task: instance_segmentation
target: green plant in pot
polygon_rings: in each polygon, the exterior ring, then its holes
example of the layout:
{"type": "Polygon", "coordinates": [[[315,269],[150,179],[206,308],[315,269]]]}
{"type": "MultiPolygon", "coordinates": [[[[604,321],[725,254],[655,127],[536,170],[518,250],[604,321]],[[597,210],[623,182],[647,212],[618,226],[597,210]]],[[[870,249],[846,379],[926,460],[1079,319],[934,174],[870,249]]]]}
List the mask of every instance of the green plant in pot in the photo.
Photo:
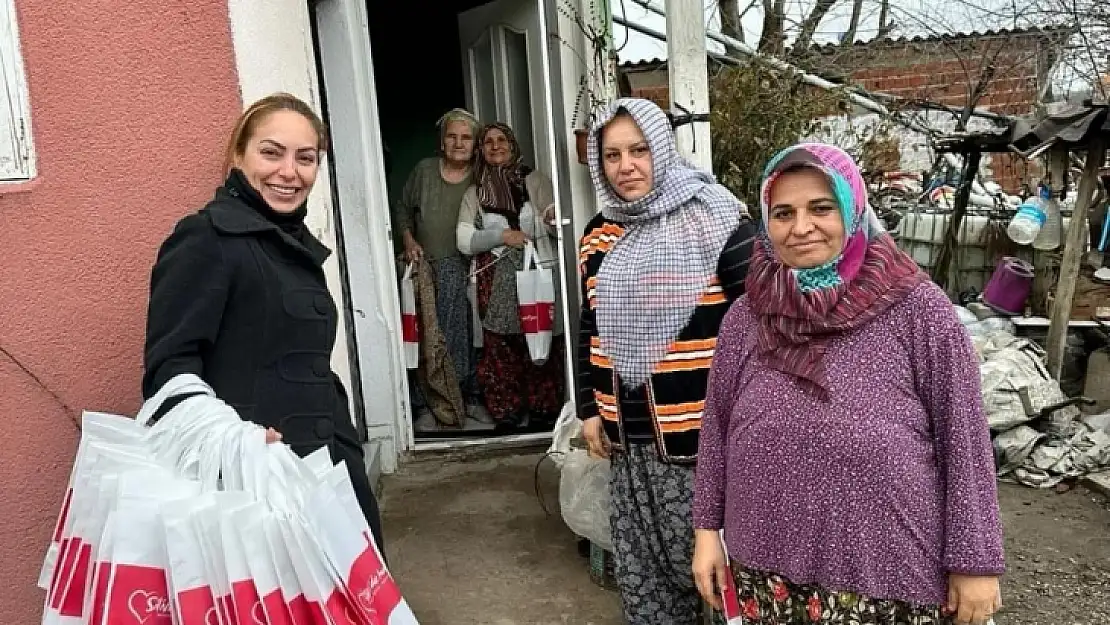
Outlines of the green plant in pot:
{"type": "Polygon", "coordinates": [[[570,125],[574,133],[578,161],[585,165],[587,161],[587,145],[588,133],[598,111],[608,104],[610,95],[613,91],[617,57],[611,45],[611,34],[609,30],[609,20],[604,8],[593,0],[588,3],[589,18],[585,17],[576,6],[567,0],[561,0],[557,11],[581,33],[586,47],[585,52],[559,36],[555,35],[565,47],[571,51],[580,63],[581,71],[570,125]]]}

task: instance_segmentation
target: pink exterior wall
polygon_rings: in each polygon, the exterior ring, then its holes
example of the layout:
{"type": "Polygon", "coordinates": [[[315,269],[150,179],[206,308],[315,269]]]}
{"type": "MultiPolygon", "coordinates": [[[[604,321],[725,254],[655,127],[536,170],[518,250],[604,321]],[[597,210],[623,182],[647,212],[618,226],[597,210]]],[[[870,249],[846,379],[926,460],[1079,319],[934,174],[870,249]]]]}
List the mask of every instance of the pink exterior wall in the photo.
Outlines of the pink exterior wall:
{"type": "Polygon", "coordinates": [[[34,585],[79,438],[75,422],[82,408],[132,414],[140,404],[141,355],[149,270],[158,246],[177,218],[200,207],[219,182],[223,144],[241,105],[225,0],[16,0],[30,99],[39,174],[34,182],[12,189],[0,185],[0,415],[0,569],[0,622],[13,625],[39,622],[43,595],[34,585]],[[12,361],[10,353],[41,381],[46,390],[12,361]]]}

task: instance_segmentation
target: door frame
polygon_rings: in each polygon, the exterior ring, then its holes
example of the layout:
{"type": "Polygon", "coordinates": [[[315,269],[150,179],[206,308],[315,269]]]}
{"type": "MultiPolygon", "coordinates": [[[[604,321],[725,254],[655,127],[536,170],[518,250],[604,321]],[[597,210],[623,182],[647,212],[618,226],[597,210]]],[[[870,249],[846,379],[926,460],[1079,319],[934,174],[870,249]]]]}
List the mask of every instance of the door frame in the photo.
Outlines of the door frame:
{"type": "MultiPolygon", "coordinates": [[[[533,113],[531,143],[536,156],[533,165],[548,175],[552,185],[556,214],[557,269],[560,273],[560,298],[563,314],[564,374],[568,400],[576,410],[576,360],[575,355],[578,320],[577,289],[570,286],[577,285],[577,238],[572,231],[568,238],[567,229],[574,227],[573,212],[566,210],[570,205],[566,201],[571,196],[565,183],[570,174],[565,150],[560,149],[560,120],[564,118],[562,90],[554,78],[560,75],[556,57],[550,49],[552,42],[548,0],[494,0],[499,2],[532,3],[536,14],[539,42],[533,42],[533,33],[524,32],[529,52],[534,44],[539,51],[539,59],[528,58],[529,79],[528,94],[533,113]],[[540,74],[538,85],[532,76],[537,61],[540,74]],[[573,254],[567,250],[567,241],[573,242],[573,254]],[[538,107],[543,111],[541,116],[533,115],[538,107]],[[537,128],[545,128],[546,132],[536,133],[537,128]],[[537,142],[537,134],[541,135],[542,141],[537,142]]],[[[508,92],[509,80],[504,75],[508,67],[502,27],[519,32],[515,26],[496,20],[489,20],[479,37],[489,34],[491,47],[497,62],[492,69],[495,82],[500,77],[505,90],[495,89],[495,105],[501,118],[506,118],[512,127],[512,97],[508,92]]],[[[466,96],[475,105],[479,99],[473,88],[478,83],[471,45],[478,39],[468,41],[460,38],[464,67],[460,69],[471,78],[466,83],[466,96]]],[[[541,439],[549,437],[550,432],[531,436],[541,439]]],[[[510,437],[479,439],[490,442],[510,437]]],[[[478,7],[470,11],[481,11],[483,7],[478,7]]]]}
{"type": "MultiPolygon", "coordinates": [[[[307,41],[309,53],[319,58],[320,73],[318,85],[327,94],[329,122],[332,129],[337,216],[343,226],[341,249],[347,269],[349,306],[354,334],[350,339],[351,359],[357,359],[361,395],[370,407],[364,411],[369,441],[367,462],[372,479],[379,473],[394,473],[402,456],[413,452],[536,444],[551,437],[549,433],[444,441],[416,441],[400,327],[400,307],[383,149],[366,5],[360,0],[298,0],[308,7],[318,38],[315,52],[307,41]]],[[[566,84],[577,84],[577,69],[572,67],[556,33],[564,27],[551,0],[514,0],[535,3],[542,40],[540,47],[541,93],[545,104],[543,118],[532,121],[547,126],[547,140],[536,144],[536,152],[546,152],[560,225],[557,235],[566,327],[563,339],[566,356],[567,401],[576,402],[577,262],[577,235],[566,228],[585,225],[578,213],[591,214],[596,201],[586,172],[572,170],[569,147],[572,134],[566,126],[567,106],[573,106],[566,84]]],[[[240,2],[261,2],[266,0],[233,0],[240,2]]],[[[316,74],[315,62],[307,71],[316,74]]],[[[469,72],[469,55],[464,58],[469,72]]]]}
{"type": "Polygon", "coordinates": [[[319,36],[318,49],[322,70],[321,83],[328,97],[333,153],[337,155],[334,165],[340,219],[344,227],[343,252],[346,257],[354,332],[354,358],[358,358],[363,398],[376,409],[366,411],[367,436],[378,454],[375,460],[383,474],[395,472],[400,454],[413,446],[407,370],[402,357],[399,298],[391,232],[389,203],[366,5],[360,0],[314,0],[310,6],[319,36]]]}

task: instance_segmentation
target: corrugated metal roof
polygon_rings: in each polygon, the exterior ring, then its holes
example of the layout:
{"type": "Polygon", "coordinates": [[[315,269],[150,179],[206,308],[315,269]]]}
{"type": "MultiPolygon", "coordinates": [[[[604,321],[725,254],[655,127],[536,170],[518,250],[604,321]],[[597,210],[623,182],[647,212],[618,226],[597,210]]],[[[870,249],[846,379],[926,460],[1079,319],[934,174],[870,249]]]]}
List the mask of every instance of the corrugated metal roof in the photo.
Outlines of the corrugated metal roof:
{"type": "MultiPolygon", "coordinates": [[[[896,46],[919,43],[948,42],[963,40],[986,39],[1002,39],[1039,36],[1046,38],[1054,38],[1066,36],[1076,30],[1071,26],[1051,26],[1049,27],[1035,27],[1015,29],[1003,29],[952,33],[924,36],[920,35],[855,41],[851,47],[858,48],[877,46],[896,46]]],[[[839,43],[826,43],[812,46],[811,50],[818,52],[834,51],[843,48],[839,43]]]]}
{"type": "MultiPolygon", "coordinates": [[[[857,41],[852,44],[853,49],[875,46],[893,46],[944,41],[949,42],[959,40],[988,39],[1039,36],[1050,38],[1064,37],[1075,31],[1073,26],[1051,26],[1049,27],[1034,27],[1019,29],[1003,29],[924,36],[919,35],[893,38],[872,39],[864,41],[857,41]]],[[[666,59],[655,58],[624,62],[620,64],[621,69],[632,70],[662,69],[666,66],[666,59]]],[[[811,45],[811,50],[818,53],[834,52],[844,48],[837,42],[811,45]]]]}
{"type": "Polygon", "coordinates": [[[657,57],[649,59],[642,59],[638,61],[629,61],[621,63],[620,66],[623,69],[651,69],[657,67],[663,67],[667,64],[666,60],[657,57]]]}

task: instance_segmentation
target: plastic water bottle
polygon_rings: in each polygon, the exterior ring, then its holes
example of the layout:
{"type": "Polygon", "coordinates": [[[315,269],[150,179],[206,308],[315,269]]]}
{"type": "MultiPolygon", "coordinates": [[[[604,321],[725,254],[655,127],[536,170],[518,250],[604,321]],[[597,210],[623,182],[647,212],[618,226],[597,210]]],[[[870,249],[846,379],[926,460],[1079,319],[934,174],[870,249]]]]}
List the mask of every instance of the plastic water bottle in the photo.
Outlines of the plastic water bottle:
{"type": "Polygon", "coordinates": [[[1032,244],[1035,249],[1043,251],[1051,251],[1059,248],[1062,243],[1063,233],[1063,222],[1062,215],[1058,201],[1051,196],[1051,192],[1046,189],[1046,193],[1042,195],[1046,217],[1046,220],[1032,244]]]}
{"type": "Polygon", "coordinates": [[[1051,192],[1046,187],[1042,187],[1040,197],[1030,197],[1021,204],[1008,226],[1007,231],[1008,236],[1016,243],[1020,245],[1029,245],[1035,240],[1041,228],[1047,220],[1047,203],[1051,192]]]}

